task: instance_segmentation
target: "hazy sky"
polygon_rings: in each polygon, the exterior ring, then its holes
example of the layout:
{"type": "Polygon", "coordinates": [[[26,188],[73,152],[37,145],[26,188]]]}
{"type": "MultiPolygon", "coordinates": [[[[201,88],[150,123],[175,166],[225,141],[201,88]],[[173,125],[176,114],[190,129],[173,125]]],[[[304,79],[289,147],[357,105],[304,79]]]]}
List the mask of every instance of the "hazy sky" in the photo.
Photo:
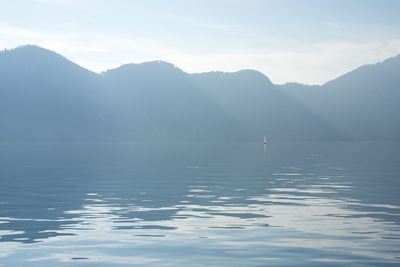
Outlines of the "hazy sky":
{"type": "Polygon", "coordinates": [[[115,0],[111,1],[93,0],[20,0],[6,1],[0,0],[0,48],[12,48],[19,45],[34,44],[53,50],[87,68],[98,72],[127,63],[161,59],[173,63],[187,72],[200,72],[212,70],[233,71],[247,68],[256,69],[264,73],[275,83],[294,81],[306,83],[322,83],[334,78],[363,64],[374,63],[400,53],[400,1],[382,0],[293,0],[289,1],[249,0],[141,0],[115,0]]]}

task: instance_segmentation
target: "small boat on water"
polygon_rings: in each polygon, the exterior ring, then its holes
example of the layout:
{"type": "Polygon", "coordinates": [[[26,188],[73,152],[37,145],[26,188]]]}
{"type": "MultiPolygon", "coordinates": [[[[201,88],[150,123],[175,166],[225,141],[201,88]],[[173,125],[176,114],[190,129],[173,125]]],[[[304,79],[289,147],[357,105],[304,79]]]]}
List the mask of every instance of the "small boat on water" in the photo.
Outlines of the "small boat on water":
{"type": "Polygon", "coordinates": [[[265,135],[264,137],[263,142],[265,144],[267,144],[267,140],[265,135]]]}

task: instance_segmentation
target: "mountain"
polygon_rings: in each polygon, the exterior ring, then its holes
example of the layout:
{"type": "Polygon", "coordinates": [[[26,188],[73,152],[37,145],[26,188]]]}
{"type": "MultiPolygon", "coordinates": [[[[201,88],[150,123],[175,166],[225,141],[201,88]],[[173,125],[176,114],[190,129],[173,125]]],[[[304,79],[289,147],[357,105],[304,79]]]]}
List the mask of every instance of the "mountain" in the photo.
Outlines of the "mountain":
{"type": "Polygon", "coordinates": [[[233,73],[212,72],[191,75],[201,89],[239,125],[245,133],[246,141],[255,141],[254,137],[261,136],[265,134],[272,140],[301,140],[305,141],[326,139],[333,140],[344,138],[343,134],[334,129],[306,107],[293,100],[275,86],[266,76],[259,72],[252,70],[244,70],[233,73]]]}
{"type": "Polygon", "coordinates": [[[120,134],[125,141],[155,142],[176,141],[182,142],[205,141],[222,141],[229,136],[229,140],[237,140],[241,138],[239,125],[234,124],[233,120],[229,118],[223,110],[198,88],[189,75],[171,64],[160,61],[137,64],[128,64],[106,72],[101,76],[102,85],[106,88],[111,112],[122,127],[116,134],[120,134]]]}
{"type": "Polygon", "coordinates": [[[0,121],[1,127],[0,142],[58,142],[71,141],[75,142],[92,140],[96,140],[99,131],[106,129],[104,119],[108,116],[98,97],[98,75],[87,70],[53,52],[34,46],[27,46],[0,53],[0,79],[1,83],[0,94],[0,121]]]}
{"type": "Polygon", "coordinates": [[[395,101],[399,91],[398,58],[391,59],[376,65],[362,67],[322,86],[308,86],[297,84],[275,85],[262,73],[252,70],[244,70],[232,73],[216,72],[188,74],[171,64],[160,61],[126,65],[98,74],[85,69],[54,52],[35,46],[24,46],[11,50],[0,52],[0,142],[173,142],[259,142],[265,134],[272,140],[292,141],[370,139],[375,140],[392,140],[400,137],[395,118],[399,111],[395,101]],[[362,120],[364,113],[370,120],[362,120]]]}
{"type": "Polygon", "coordinates": [[[400,98],[400,55],[376,64],[362,66],[321,86],[307,86],[296,84],[289,84],[281,86],[281,89],[288,95],[300,103],[308,107],[314,112],[318,114],[326,121],[350,137],[354,140],[400,140],[400,105],[397,103],[400,98]]]}

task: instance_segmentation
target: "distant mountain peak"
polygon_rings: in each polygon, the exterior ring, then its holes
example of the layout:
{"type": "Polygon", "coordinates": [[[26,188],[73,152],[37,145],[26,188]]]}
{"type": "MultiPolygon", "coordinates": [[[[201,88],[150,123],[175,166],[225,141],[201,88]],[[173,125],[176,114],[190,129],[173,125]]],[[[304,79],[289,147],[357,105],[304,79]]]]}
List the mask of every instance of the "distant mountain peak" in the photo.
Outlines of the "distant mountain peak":
{"type": "Polygon", "coordinates": [[[355,82],[360,83],[368,83],[373,81],[378,82],[394,79],[400,75],[400,54],[393,57],[388,58],[382,61],[376,63],[363,65],[353,70],[325,83],[323,86],[330,86],[341,83],[346,83],[350,82],[354,85],[355,82]]]}
{"type": "Polygon", "coordinates": [[[259,71],[251,69],[243,69],[245,70],[241,70],[234,72],[230,72],[214,71],[199,73],[193,73],[192,75],[196,77],[197,76],[207,76],[216,78],[218,77],[222,78],[237,79],[244,81],[247,80],[251,80],[255,82],[261,82],[268,85],[274,85],[271,81],[266,75],[259,71]]]}
{"type": "Polygon", "coordinates": [[[62,58],[66,59],[65,58],[65,57],[53,51],[36,45],[29,44],[27,45],[19,46],[15,48],[11,49],[6,49],[2,52],[5,54],[10,54],[8,55],[16,54],[20,54],[24,56],[33,55],[40,57],[47,56],[54,56],[62,58]]]}
{"type": "Polygon", "coordinates": [[[122,65],[116,68],[107,70],[108,71],[103,72],[103,75],[121,74],[128,75],[132,73],[144,72],[149,74],[151,73],[158,74],[162,73],[167,74],[185,74],[184,72],[173,64],[164,61],[158,60],[156,61],[151,61],[139,63],[130,63],[122,65]]]}
{"type": "Polygon", "coordinates": [[[245,75],[251,77],[262,79],[263,79],[269,82],[268,83],[272,84],[271,80],[266,75],[259,71],[251,69],[245,69],[237,72],[236,73],[241,75],[245,75]]]}
{"type": "Polygon", "coordinates": [[[38,50],[50,52],[55,53],[55,52],[45,48],[39,46],[34,44],[28,44],[20,46],[19,46],[11,50],[38,50]]]}
{"type": "Polygon", "coordinates": [[[33,68],[44,70],[51,70],[57,68],[74,71],[79,69],[87,73],[94,75],[95,73],[77,64],[58,53],[48,49],[35,45],[30,44],[28,45],[19,46],[12,49],[7,49],[3,50],[0,54],[0,59],[3,59],[1,63],[13,62],[18,64],[13,64],[17,67],[20,63],[19,67],[21,71],[25,70],[29,71],[33,68]]]}
{"type": "Polygon", "coordinates": [[[159,65],[172,67],[176,67],[175,65],[169,62],[161,60],[155,60],[151,61],[147,61],[139,64],[145,65],[149,64],[150,65],[159,65]]]}

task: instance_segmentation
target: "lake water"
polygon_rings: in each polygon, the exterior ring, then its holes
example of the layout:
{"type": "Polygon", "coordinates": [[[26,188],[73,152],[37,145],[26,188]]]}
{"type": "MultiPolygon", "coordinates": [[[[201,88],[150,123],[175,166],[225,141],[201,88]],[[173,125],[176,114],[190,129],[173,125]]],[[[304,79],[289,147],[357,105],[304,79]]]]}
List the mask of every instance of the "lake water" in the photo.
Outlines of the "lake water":
{"type": "Polygon", "coordinates": [[[152,266],[396,266],[400,266],[400,143],[273,143],[265,147],[261,144],[171,145],[106,144],[98,145],[0,145],[0,266],[152,266]]]}

